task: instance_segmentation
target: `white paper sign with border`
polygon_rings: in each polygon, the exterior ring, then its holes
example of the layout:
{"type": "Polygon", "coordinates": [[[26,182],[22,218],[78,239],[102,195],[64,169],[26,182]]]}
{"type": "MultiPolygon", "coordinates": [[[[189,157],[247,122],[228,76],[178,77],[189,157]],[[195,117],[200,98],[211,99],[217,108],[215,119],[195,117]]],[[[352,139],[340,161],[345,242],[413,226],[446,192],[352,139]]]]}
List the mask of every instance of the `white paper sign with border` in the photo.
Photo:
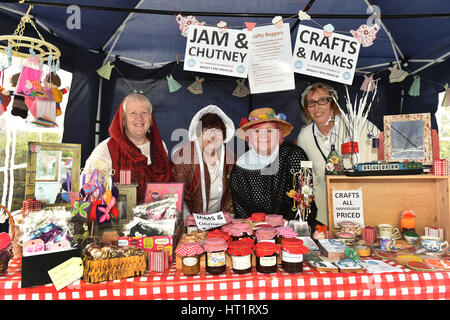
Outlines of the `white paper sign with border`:
{"type": "Polygon", "coordinates": [[[292,65],[294,72],[315,77],[334,81],[350,85],[352,84],[359,54],[360,44],[353,37],[335,33],[328,37],[324,36],[324,30],[316,28],[299,25],[293,54],[292,65]]]}
{"type": "Polygon", "coordinates": [[[252,94],[290,90],[295,90],[295,82],[294,73],[291,67],[292,53],[291,37],[289,23],[284,23],[282,28],[278,28],[274,25],[256,27],[252,29],[252,42],[250,54],[250,60],[248,77],[250,90],[252,94]]]}
{"type": "Polygon", "coordinates": [[[222,30],[216,27],[204,26],[191,26],[189,30],[186,45],[184,64],[184,70],[225,75],[242,78],[246,78],[248,73],[249,55],[251,43],[251,33],[247,30],[236,30],[230,29],[222,30]]]}
{"type": "Polygon", "coordinates": [[[357,223],[362,227],[364,226],[363,203],[362,190],[336,190],[332,189],[332,196],[334,224],[334,228],[340,228],[340,222],[347,221],[351,221],[357,223]]]}
{"type": "Polygon", "coordinates": [[[198,229],[202,230],[203,231],[222,226],[226,224],[226,220],[222,211],[221,212],[206,214],[201,214],[193,213],[198,229]]]}

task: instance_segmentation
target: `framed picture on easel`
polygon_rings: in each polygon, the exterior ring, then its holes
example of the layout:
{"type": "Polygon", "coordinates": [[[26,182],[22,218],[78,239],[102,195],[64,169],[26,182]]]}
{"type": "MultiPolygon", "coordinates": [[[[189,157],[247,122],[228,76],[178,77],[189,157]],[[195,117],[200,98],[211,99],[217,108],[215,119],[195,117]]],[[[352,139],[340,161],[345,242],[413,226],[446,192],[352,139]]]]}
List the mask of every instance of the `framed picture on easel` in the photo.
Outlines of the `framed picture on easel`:
{"type": "Polygon", "coordinates": [[[147,183],[145,201],[145,203],[149,203],[161,200],[172,197],[176,199],[177,210],[182,213],[183,205],[184,187],[184,183],[147,183]]]}

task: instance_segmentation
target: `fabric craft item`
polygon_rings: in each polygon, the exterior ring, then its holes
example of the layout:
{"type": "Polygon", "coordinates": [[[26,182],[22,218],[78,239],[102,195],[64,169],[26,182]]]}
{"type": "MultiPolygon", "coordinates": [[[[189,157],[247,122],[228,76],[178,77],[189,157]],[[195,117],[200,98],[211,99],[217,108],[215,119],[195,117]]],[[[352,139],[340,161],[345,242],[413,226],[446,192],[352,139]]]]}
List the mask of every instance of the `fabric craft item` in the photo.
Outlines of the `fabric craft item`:
{"type": "Polygon", "coordinates": [[[239,79],[235,81],[237,82],[237,86],[233,92],[232,95],[241,98],[249,95],[250,94],[250,90],[249,89],[245,84],[245,79],[239,79]]]}
{"type": "Polygon", "coordinates": [[[414,76],[414,79],[412,84],[408,92],[410,96],[420,96],[420,77],[418,76],[414,76]]]}
{"type": "Polygon", "coordinates": [[[391,70],[390,71],[389,79],[390,83],[401,82],[408,76],[408,73],[406,71],[398,69],[397,65],[394,66],[387,69],[391,70]]]}
{"type": "Polygon", "coordinates": [[[362,239],[368,243],[368,244],[372,244],[375,243],[378,237],[377,233],[377,228],[369,226],[362,228],[362,239]]]}
{"type": "Polygon", "coordinates": [[[203,94],[202,84],[205,79],[201,77],[195,76],[196,80],[187,88],[192,94],[196,95],[203,94]]]}
{"type": "Polygon", "coordinates": [[[15,95],[13,98],[11,114],[14,116],[18,116],[24,119],[26,119],[28,115],[28,108],[25,102],[25,98],[23,96],[15,95]]]}
{"type": "Polygon", "coordinates": [[[36,104],[36,118],[41,118],[49,120],[53,122],[57,121],[56,120],[56,103],[55,101],[36,99],[35,100],[32,105],[36,104]]]}
{"type": "Polygon", "coordinates": [[[179,26],[180,31],[182,36],[187,37],[188,35],[189,27],[195,25],[203,26],[206,22],[199,22],[195,17],[191,15],[184,17],[180,14],[176,15],[176,20],[179,26]]]}
{"type": "Polygon", "coordinates": [[[365,24],[362,24],[356,31],[354,30],[350,30],[350,32],[357,41],[364,47],[368,47],[372,45],[373,45],[373,41],[376,39],[376,35],[379,29],[379,25],[375,24],[371,27],[365,24]]]}
{"type": "Polygon", "coordinates": [[[7,107],[9,104],[11,100],[11,97],[9,91],[6,90],[0,86],[0,114],[1,114],[5,111],[7,111],[7,107]]]}
{"type": "Polygon", "coordinates": [[[309,20],[311,19],[309,15],[305,12],[301,10],[299,10],[298,15],[299,20],[302,21],[309,20]]]}
{"type": "Polygon", "coordinates": [[[371,76],[363,75],[364,79],[360,89],[362,91],[370,92],[375,90],[377,85],[375,81],[373,79],[373,74],[369,75],[371,76]]]}
{"type": "Polygon", "coordinates": [[[92,205],[92,203],[88,201],[75,201],[73,205],[71,221],[76,222],[84,222],[88,221],[89,217],[89,213],[92,205]]]}
{"type": "Polygon", "coordinates": [[[450,105],[450,90],[447,82],[444,87],[445,91],[445,93],[441,106],[444,107],[449,107],[450,105]]]}
{"type": "Polygon", "coordinates": [[[174,79],[172,75],[169,75],[166,77],[169,89],[169,92],[172,93],[178,91],[182,86],[174,79]]]}
{"type": "Polygon", "coordinates": [[[105,79],[109,80],[110,78],[111,73],[113,68],[114,68],[114,65],[111,64],[111,62],[109,62],[107,63],[98,69],[96,71],[99,76],[105,79]]]}
{"type": "Polygon", "coordinates": [[[439,159],[441,160],[434,160],[432,169],[432,173],[437,176],[448,176],[449,170],[449,164],[448,160],[444,159],[439,159]]]}

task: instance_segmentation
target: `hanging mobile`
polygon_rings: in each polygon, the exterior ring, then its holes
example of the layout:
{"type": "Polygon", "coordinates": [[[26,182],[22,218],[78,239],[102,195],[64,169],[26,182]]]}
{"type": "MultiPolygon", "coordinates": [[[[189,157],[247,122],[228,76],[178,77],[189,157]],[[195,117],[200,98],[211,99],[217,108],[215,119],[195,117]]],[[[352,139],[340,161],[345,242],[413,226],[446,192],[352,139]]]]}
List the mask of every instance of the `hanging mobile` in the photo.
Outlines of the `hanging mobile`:
{"type": "Polygon", "coordinates": [[[338,139],[336,134],[334,132],[334,126],[330,136],[331,148],[331,149],[326,159],[325,172],[325,174],[338,174],[342,173],[344,169],[343,160],[341,156],[335,147],[335,143],[336,143],[338,139]]]}

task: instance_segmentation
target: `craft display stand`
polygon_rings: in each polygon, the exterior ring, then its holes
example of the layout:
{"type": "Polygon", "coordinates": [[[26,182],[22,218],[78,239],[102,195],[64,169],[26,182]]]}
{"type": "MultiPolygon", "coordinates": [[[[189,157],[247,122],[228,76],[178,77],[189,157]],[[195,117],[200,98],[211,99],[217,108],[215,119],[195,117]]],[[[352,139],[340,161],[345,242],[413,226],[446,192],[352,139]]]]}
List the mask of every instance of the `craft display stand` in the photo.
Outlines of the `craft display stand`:
{"type": "Polygon", "coordinates": [[[372,176],[358,177],[336,176],[327,176],[327,186],[330,234],[333,234],[334,222],[332,196],[332,190],[353,190],[362,189],[363,199],[364,222],[366,226],[375,226],[381,223],[391,224],[395,226],[400,226],[400,214],[406,209],[412,209],[416,214],[416,232],[420,235],[424,235],[424,226],[432,226],[444,228],[444,239],[450,242],[449,232],[450,228],[449,189],[449,176],[423,175],[389,176],[372,176]]]}

